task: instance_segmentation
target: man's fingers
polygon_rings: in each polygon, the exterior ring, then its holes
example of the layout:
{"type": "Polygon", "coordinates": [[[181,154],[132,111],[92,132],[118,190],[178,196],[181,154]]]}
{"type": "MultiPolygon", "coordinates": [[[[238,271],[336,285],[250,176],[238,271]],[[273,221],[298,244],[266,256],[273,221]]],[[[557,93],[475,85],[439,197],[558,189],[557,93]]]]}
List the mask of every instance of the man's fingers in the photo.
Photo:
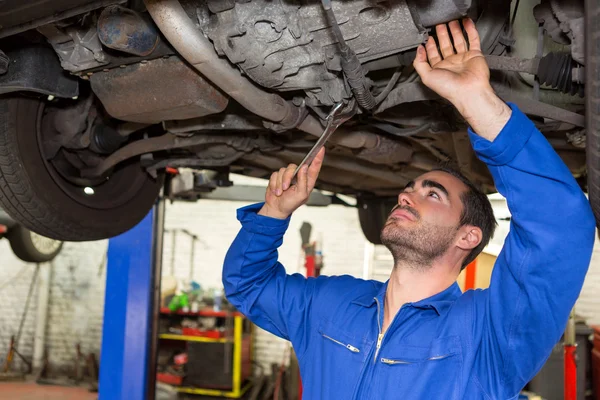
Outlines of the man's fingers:
{"type": "Polygon", "coordinates": [[[413,65],[414,68],[422,79],[432,70],[431,66],[429,64],[424,46],[419,45],[417,49],[417,53],[413,65]]]}
{"type": "Polygon", "coordinates": [[[283,193],[282,183],[283,179],[283,176],[285,172],[286,168],[281,168],[277,174],[276,195],[279,196],[283,193]]]}
{"type": "Polygon", "coordinates": [[[310,191],[308,189],[308,165],[303,165],[298,172],[297,176],[297,180],[298,192],[301,193],[310,194],[310,191]]]}
{"type": "Polygon", "coordinates": [[[437,37],[440,49],[444,58],[448,57],[455,54],[454,48],[451,41],[446,24],[438,24],[436,28],[437,37]]]}
{"type": "Polygon", "coordinates": [[[435,40],[431,37],[430,36],[426,44],[426,50],[430,65],[433,67],[442,60],[442,59],[438,51],[437,46],[435,40]]]}
{"type": "Polygon", "coordinates": [[[455,49],[457,53],[464,53],[467,51],[467,47],[465,39],[459,22],[455,20],[456,21],[451,21],[448,25],[450,30],[455,49]]]}
{"type": "Polygon", "coordinates": [[[307,182],[307,191],[309,192],[313,190],[317,180],[319,173],[321,169],[325,153],[325,148],[322,148],[316,156],[309,167],[307,173],[308,177],[307,182]]]}
{"type": "Polygon", "coordinates": [[[295,170],[297,166],[294,164],[290,164],[285,171],[283,175],[282,182],[282,188],[285,192],[290,186],[293,176],[295,170]]]}
{"type": "Polygon", "coordinates": [[[268,188],[272,193],[273,195],[277,195],[276,191],[277,187],[277,178],[278,172],[273,172],[270,178],[268,188]]]}
{"type": "Polygon", "coordinates": [[[463,25],[467,34],[468,39],[469,43],[469,50],[481,51],[480,39],[475,25],[473,21],[469,18],[465,18],[463,21],[463,25]]]}

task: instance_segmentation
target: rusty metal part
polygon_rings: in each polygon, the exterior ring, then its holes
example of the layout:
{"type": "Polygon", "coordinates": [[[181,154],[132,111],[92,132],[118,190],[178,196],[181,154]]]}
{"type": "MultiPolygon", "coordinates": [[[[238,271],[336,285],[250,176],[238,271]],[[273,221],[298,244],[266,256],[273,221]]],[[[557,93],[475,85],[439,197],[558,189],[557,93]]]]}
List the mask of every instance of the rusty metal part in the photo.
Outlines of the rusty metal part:
{"type": "Polygon", "coordinates": [[[238,66],[253,81],[262,87],[276,91],[305,90],[309,98],[324,106],[331,106],[352,96],[340,74],[342,59],[337,42],[345,41],[354,50],[362,63],[413,48],[426,40],[427,33],[423,27],[416,26],[410,9],[405,0],[386,1],[333,1],[331,11],[339,22],[339,29],[328,20],[318,1],[288,1],[255,0],[251,1],[231,1],[231,7],[213,7],[209,4],[210,13],[202,7],[196,8],[200,28],[214,44],[216,52],[238,66]]]}
{"type": "Polygon", "coordinates": [[[92,1],[70,0],[59,1],[53,0],[34,0],[23,3],[22,0],[10,0],[0,2],[0,38],[6,37],[58,21],[84,14],[97,9],[116,3],[126,3],[126,0],[104,0],[92,1]]]}
{"type": "Polygon", "coordinates": [[[381,130],[395,136],[400,137],[407,137],[422,134],[429,133],[435,124],[428,122],[414,127],[406,128],[400,128],[388,123],[375,122],[372,125],[381,130]]]}
{"type": "MultiPolygon", "coordinates": [[[[355,179],[364,180],[365,177],[372,179],[380,183],[384,183],[401,186],[406,184],[412,178],[400,172],[368,164],[363,161],[358,160],[333,154],[328,154],[324,162],[323,170],[334,168],[354,175],[355,179]]],[[[282,150],[272,155],[256,152],[251,153],[244,155],[243,159],[265,165],[272,169],[291,163],[298,164],[306,154],[288,150],[282,150]]],[[[331,175],[335,177],[337,181],[337,175],[331,175]]]]}
{"type": "Polygon", "coordinates": [[[511,71],[520,72],[524,72],[535,75],[537,73],[540,59],[536,57],[531,59],[524,59],[516,57],[511,57],[490,55],[486,55],[485,58],[490,69],[495,70],[511,71]]]}
{"type": "Polygon", "coordinates": [[[118,150],[106,158],[99,164],[92,168],[82,170],[82,176],[88,178],[102,176],[114,166],[124,161],[133,157],[158,151],[168,150],[180,148],[188,148],[201,145],[220,144],[230,146],[240,151],[250,151],[256,148],[266,147],[268,149],[274,147],[263,137],[254,138],[247,136],[219,135],[212,134],[210,135],[196,135],[188,137],[181,137],[168,133],[161,136],[135,141],[118,150]]]}
{"type": "Polygon", "coordinates": [[[434,2],[416,1],[409,1],[412,13],[419,17],[417,18],[419,23],[426,27],[430,27],[453,20],[460,19],[466,16],[472,4],[472,0],[439,0],[434,2]]]}
{"type": "MultiPolygon", "coordinates": [[[[171,44],[194,68],[251,112],[270,121],[286,125],[291,121],[296,121],[301,109],[291,104],[278,95],[265,92],[241,75],[240,71],[218,56],[215,52],[212,44],[195,25],[177,0],[145,0],[146,7],[160,30],[171,44]]],[[[374,147],[377,143],[377,136],[371,133],[363,132],[356,132],[349,134],[340,130],[329,141],[349,148],[374,147]]],[[[296,128],[318,137],[323,133],[323,127],[318,119],[308,114],[296,128]]]]}
{"type": "Polygon", "coordinates": [[[293,106],[277,95],[262,91],[241,75],[240,71],[218,56],[210,42],[195,25],[177,0],[145,0],[146,7],[156,24],[167,39],[172,45],[191,65],[250,111],[264,118],[274,122],[280,122],[289,117],[293,112],[293,106]]]}
{"type": "Polygon", "coordinates": [[[578,130],[580,131],[570,132],[566,132],[566,141],[575,148],[584,149],[586,148],[587,136],[585,132],[585,130],[578,130]]]}
{"type": "Polygon", "coordinates": [[[154,25],[145,19],[139,14],[133,10],[115,4],[104,9],[98,18],[97,27],[98,36],[101,42],[107,47],[138,56],[148,56],[153,52],[159,41],[159,37],[154,25]]]}
{"type": "Polygon", "coordinates": [[[400,104],[418,101],[438,99],[441,97],[428,88],[421,82],[417,81],[418,82],[406,83],[392,90],[384,101],[375,109],[374,114],[379,113],[387,109],[400,104]]]}
{"type": "Polygon", "coordinates": [[[378,145],[372,148],[365,148],[356,154],[358,158],[370,161],[372,163],[385,165],[410,162],[412,158],[414,150],[412,146],[408,143],[398,141],[382,136],[378,136],[378,145]]]}
{"type": "Polygon", "coordinates": [[[177,57],[156,59],[146,62],[104,72],[96,73],[90,77],[92,88],[110,115],[118,119],[132,122],[147,123],[159,123],[164,120],[171,119],[188,119],[221,112],[225,109],[228,103],[228,99],[220,90],[177,57]]]}
{"type": "Polygon", "coordinates": [[[244,152],[237,152],[237,153],[227,157],[219,159],[191,158],[174,158],[161,160],[145,168],[151,173],[168,167],[173,168],[199,168],[222,167],[228,166],[243,156],[244,152]]]}
{"type": "MultiPolygon", "coordinates": [[[[370,132],[364,131],[353,130],[350,128],[339,128],[328,141],[344,147],[355,149],[366,148],[372,148],[378,145],[379,141],[378,136],[370,132]]],[[[296,128],[300,130],[318,137],[322,134],[324,128],[320,121],[310,115],[296,128]]]]}
{"type": "MultiPolygon", "coordinates": [[[[566,122],[575,126],[580,127],[584,127],[584,116],[556,106],[520,96],[506,88],[492,83],[497,94],[502,100],[516,104],[523,113],[544,117],[558,121],[566,122]]],[[[419,101],[440,99],[439,95],[426,87],[420,81],[403,85],[391,91],[389,96],[376,108],[375,113],[382,112],[387,109],[401,104],[419,101]]]]}
{"type": "Polygon", "coordinates": [[[585,116],[562,108],[528,98],[523,97],[511,92],[507,93],[499,92],[497,94],[502,100],[516,104],[523,113],[547,118],[558,121],[566,122],[578,127],[585,127],[585,116]]]}
{"type": "Polygon", "coordinates": [[[266,130],[260,119],[252,115],[244,115],[226,112],[196,119],[174,121],[176,120],[165,121],[163,124],[165,130],[172,133],[184,133],[210,130],[247,131],[266,130]]]}
{"type": "MultiPolygon", "coordinates": [[[[327,165],[348,172],[374,178],[392,183],[406,183],[408,178],[399,172],[377,166],[369,165],[363,162],[350,158],[337,156],[331,154],[327,156],[327,165]]],[[[298,160],[298,153],[285,150],[278,152],[278,156],[285,158],[293,158],[294,160],[298,160]]]]}

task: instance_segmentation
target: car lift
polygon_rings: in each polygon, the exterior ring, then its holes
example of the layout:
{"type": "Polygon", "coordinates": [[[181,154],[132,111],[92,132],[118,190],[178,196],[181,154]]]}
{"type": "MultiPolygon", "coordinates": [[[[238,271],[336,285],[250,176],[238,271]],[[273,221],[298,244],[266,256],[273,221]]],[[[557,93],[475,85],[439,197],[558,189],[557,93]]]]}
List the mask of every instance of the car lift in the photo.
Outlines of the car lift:
{"type": "Polygon", "coordinates": [[[158,340],[157,325],[160,302],[160,287],[165,211],[165,199],[161,197],[148,215],[135,227],[129,231],[109,240],[107,263],[107,273],[99,384],[99,400],[151,400],[155,399],[156,377],[156,363],[158,340]]]}

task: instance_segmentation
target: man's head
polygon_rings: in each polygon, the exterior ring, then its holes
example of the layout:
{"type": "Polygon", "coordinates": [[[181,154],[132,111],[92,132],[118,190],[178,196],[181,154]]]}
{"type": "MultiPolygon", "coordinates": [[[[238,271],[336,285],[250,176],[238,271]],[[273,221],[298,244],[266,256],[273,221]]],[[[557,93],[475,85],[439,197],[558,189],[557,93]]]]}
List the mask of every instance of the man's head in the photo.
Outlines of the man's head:
{"type": "Polygon", "coordinates": [[[398,197],[398,203],[392,211],[381,232],[382,243],[392,252],[395,262],[405,261],[424,270],[432,265],[433,261],[453,250],[457,254],[464,253],[461,269],[474,260],[487,244],[492,236],[496,225],[491,205],[487,197],[459,172],[448,168],[440,168],[427,173],[408,184],[398,197]]]}

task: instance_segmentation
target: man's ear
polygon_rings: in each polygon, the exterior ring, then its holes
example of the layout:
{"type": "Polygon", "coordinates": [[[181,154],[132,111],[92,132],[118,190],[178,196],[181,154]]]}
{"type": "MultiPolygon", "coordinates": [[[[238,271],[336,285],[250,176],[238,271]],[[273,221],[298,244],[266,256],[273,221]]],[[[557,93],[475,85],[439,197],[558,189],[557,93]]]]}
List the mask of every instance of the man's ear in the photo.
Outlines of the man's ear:
{"type": "Polygon", "coordinates": [[[459,233],[457,246],[462,249],[467,250],[471,250],[476,247],[481,243],[483,235],[482,230],[478,227],[470,225],[465,225],[460,228],[459,233]]]}

